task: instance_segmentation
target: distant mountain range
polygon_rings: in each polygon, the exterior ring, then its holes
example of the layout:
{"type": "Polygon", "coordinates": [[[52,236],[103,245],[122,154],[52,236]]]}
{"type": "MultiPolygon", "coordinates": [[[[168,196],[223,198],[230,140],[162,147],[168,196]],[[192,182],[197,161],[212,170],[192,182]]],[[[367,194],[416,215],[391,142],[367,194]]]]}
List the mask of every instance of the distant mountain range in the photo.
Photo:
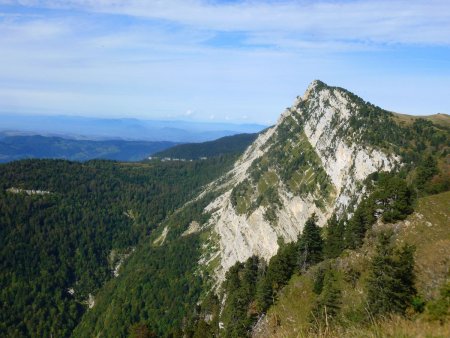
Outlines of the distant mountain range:
{"type": "Polygon", "coordinates": [[[78,140],[52,136],[30,135],[22,135],[10,136],[0,133],[0,163],[4,163],[22,159],[65,159],[73,161],[84,161],[94,159],[104,159],[122,161],[141,161],[149,157],[192,160],[241,153],[255,140],[258,134],[239,134],[220,138],[216,140],[206,142],[181,144],[167,141],[136,141],[114,140],[78,140]]]}
{"type": "Polygon", "coordinates": [[[37,134],[45,136],[56,136],[66,138],[97,140],[117,139],[147,141],[167,141],[180,143],[209,141],[222,137],[242,133],[256,133],[267,127],[262,125],[252,124],[215,123],[186,121],[167,121],[145,120],[130,118],[114,119],[68,116],[50,116],[34,115],[0,114],[0,131],[9,136],[25,134],[37,134]]]}
{"type": "Polygon", "coordinates": [[[84,161],[92,159],[105,159],[123,161],[137,161],[142,160],[155,153],[164,150],[177,144],[177,143],[165,141],[135,141],[113,140],[83,140],[67,139],[59,137],[48,137],[37,135],[0,136],[0,162],[8,162],[21,159],[34,158],[38,158],[65,159],[75,161],[84,161]]]}

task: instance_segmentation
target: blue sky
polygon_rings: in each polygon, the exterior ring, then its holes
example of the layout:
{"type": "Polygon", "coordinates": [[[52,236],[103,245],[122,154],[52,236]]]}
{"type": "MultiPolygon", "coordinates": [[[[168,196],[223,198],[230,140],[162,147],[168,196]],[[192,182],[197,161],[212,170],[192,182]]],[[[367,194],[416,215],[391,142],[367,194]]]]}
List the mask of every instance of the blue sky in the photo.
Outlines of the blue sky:
{"type": "Polygon", "coordinates": [[[373,103],[390,110],[419,115],[450,112],[450,0],[352,1],[287,1],[113,0],[0,0],[0,112],[164,119],[177,119],[269,124],[274,122],[285,107],[290,106],[296,96],[301,95],[312,80],[320,79],[331,85],[345,87],[373,103]]]}

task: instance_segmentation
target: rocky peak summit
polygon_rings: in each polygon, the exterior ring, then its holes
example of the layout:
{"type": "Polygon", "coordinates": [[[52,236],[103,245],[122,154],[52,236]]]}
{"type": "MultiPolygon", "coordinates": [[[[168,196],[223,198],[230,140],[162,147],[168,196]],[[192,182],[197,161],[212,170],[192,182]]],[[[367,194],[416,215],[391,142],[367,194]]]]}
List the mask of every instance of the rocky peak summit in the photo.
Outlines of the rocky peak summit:
{"type": "Polygon", "coordinates": [[[303,100],[307,100],[310,96],[310,95],[318,90],[325,89],[323,88],[328,88],[330,87],[323,82],[319,80],[313,80],[309,85],[306,90],[302,98],[303,100]]]}
{"type": "Polygon", "coordinates": [[[293,105],[282,114],[276,125],[263,132],[246,151],[228,174],[228,181],[219,185],[222,192],[205,210],[213,214],[208,224],[214,234],[208,247],[202,259],[202,264],[208,264],[218,258],[221,262],[215,269],[219,280],[223,279],[225,272],[238,261],[243,262],[253,254],[268,259],[277,253],[279,239],[288,242],[295,240],[312,212],[318,216],[319,224],[323,225],[332,213],[342,214],[349,206],[358,204],[364,188],[364,181],[369,174],[378,171],[392,171],[400,162],[400,158],[388,153],[364,139],[364,130],[372,127],[365,116],[367,103],[344,89],[329,86],[318,80],[311,83],[303,96],[296,99],[293,105]]]}

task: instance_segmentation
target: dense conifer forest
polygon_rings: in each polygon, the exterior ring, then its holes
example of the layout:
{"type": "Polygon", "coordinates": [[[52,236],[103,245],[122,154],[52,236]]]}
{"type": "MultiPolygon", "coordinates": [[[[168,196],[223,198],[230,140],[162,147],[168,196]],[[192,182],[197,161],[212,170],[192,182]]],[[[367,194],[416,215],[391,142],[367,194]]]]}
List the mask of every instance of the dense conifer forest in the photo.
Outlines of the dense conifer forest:
{"type": "Polygon", "coordinates": [[[9,136],[3,136],[0,131],[0,162],[8,162],[16,160],[33,158],[40,159],[52,158],[53,159],[63,159],[75,161],[85,161],[95,159],[105,159],[121,161],[140,161],[147,158],[154,153],[166,149],[177,144],[173,142],[164,142],[111,140],[82,140],[48,136],[34,135],[27,136],[23,135],[9,136]]]}
{"type": "MultiPolygon", "coordinates": [[[[94,161],[80,163],[58,160],[26,160],[0,165],[0,235],[2,243],[0,254],[1,258],[0,281],[1,287],[0,336],[42,336],[65,337],[70,335],[86,309],[90,294],[95,294],[105,282],[113,278],[113,271],[121,259],[125,259],[140,241],[148,237],[161,221],[178,207],[198,193],[201,187],[224,172],[234,162],[235,156],[220,156],[205,161],[183,162],[168,162],[124,163],[105,161],[94,161]]],[[[172,264],[164,265],[171,260],[162,253],[153,257],[164,269],[156,273],[177,276],[177,270],[172,264]]],[[[174,261],[179,264],[179,249],[172,251],[174,261]]],[[[173,285],[173,290],[179,290],[178,285],[173,285]]]]}
{"type": "Polygon", "coordinates": [[[168,149],[158,152],[154,156],[159,158],[170,157],[168,158],[189,159],[196,159],[205,158],[228,154],[240,154],[255,140],[258,134],[241,134],[223,137],[213,141],[193,144],[184,144],[171,147],[168,149]]]}

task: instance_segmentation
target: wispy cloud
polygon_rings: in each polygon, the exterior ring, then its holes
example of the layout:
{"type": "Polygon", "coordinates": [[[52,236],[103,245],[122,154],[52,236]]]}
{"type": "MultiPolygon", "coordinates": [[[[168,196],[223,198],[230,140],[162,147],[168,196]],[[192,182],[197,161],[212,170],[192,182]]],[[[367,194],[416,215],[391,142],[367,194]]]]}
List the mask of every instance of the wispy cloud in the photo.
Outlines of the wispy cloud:
{"type": "Polygon", "coordinates": [[[275,121],[278,113],[315,78],[321,78],[332,83],[358,90],[368,98],[387,108],[420,113],[425,109],[441,111],[450,105],[450,99],[430,100],[434,105],[417,102],[406,105],[397,98],[410,94],[413,98],[433,90],[420,88],[420,83],[437,83],[440,89],[450,84],[450,4],[446,1],[368,1],[236,1],[230,2],[186,0],[141,1],[135,0],[0,0],[0,110],[28,111],[38,108],[48,111],[82,114],[127,115],[157,117],[174,116],[207,120],[213,115],[216,120],[242,120],[243,115],[251,121],[275,121]],[[389,84],[408,78],[408,87],[396,86],[396,92],[389,92],[389,84]]]}
{"type": "MultiPolygon", "coordinates": [[[[360,41],[366,43],[391,43],[450,44],[450,7],[448,1],[442,0],[409,1],[405,0],[377,1],[362,0],[350,1],[249,1],[227,3],[192,0],[156,0],[152,1],[130,0],[20,0],[16,1],[0,1],[0,3],[19,4],[25,6],[64,9],[113,14],[168,21],[200,29],[216,31],[243,31],[249,34],[267,32],[275,32],[289,34],[296,33],[302,40],[321,41],[360,41]]],[[[275,39],[271,43],[278,44],[275,39]]],[[[269,39],[274,35],[268,34],[269,39]]]]}

